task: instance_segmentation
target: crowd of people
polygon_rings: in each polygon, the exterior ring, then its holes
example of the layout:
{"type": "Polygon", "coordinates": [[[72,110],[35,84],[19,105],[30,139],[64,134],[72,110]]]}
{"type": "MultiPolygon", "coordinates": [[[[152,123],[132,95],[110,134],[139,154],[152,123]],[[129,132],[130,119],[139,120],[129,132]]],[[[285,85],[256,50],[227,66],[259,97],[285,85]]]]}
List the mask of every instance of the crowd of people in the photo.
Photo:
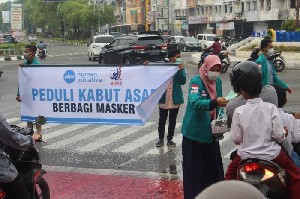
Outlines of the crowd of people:
{"type": "MultiPolygon", "coordinates": [[[[218,56],[214,54],[207,56],[197,75],[191,78],[188,87],[187,103],[181,130],[183,136],[182,145],[183,190],[185,199],[224,198],[264,198],[262,194],[253,187],[245,183],[233,180],[237,180],[237,168],[241,159],[245,159],[251,157],[274,161],[285,169],[289,176],[288,185],[288,198],[293,199],[300,198],[300,181],[299,158],[293,149],[292,144],[300,142],[300,131],[295,116],[284,112],[282,108],[287,103],[286,92],[292,93],[293,91],[287,84],[280,79],[267,58],[272,51],[273,47],[272,41],[264,38],[261,42],[262,53],[255,63],[248,61],[242,62],[235,66],[230,74],[231,85],[237,97],[230,101],[222,96],[222,81],[219,75],[222,68],[221,62],[218,56]],[[224,172],[219,142],[212,132],[211,122],[216,119],[220,110],[226,108],[227,120],[233,142],[238,145],[237,151],[232,157],[232,161],[228,167],[227,172],[224,172]]],[[[167,139],[166,145],[175,148],[176,144],[173,139],[179,107],[184,103],[182,85],[186,84],[186,73],[180,57],[180,50],[169,50],[168,58],[170,63],[177,63],[179,68],[159,101],[158,141],[156,147],[164,146],[165,128],[166,123],[169,116],[167,139]]],[[[0,115],[0,186],[4,188],[8,195],[14,199],[23,198],[28,198],[26,191],[14,166],[9,163],[9,159],[4,152],[5,145],[25,150],[30,147],[34,147],[35,140],[41,139],[42,126],[36,125],[36,132],[32,137],[23,136],[12,131],[4,118],[0,115]]],[[[36,47],[29,45],[25,47],[24,64],[41,64],[35,57],[36,47]]],[[[27,127],[32,128],[32,123],[28,123],[27,127]]],[[[18,93],[16,99],[22,101],[18,93]]]]}
{"type": "MultiPolygon", "coordinates": [[[[189,81],[187,103],[181,131],[183,135],[182,145],[183,189],[185,199],[200,198],[231,198],[226,195],[237,196],[234,198],[265,198],[256,190],[238,181],[231,181],[237,179],[237,171],[239,163],[242,159],[257,158],[273,161],[285,169],[289,176],[288,185],[288,198],[295,199],[300,197],[300,180],[299,157],[293,149],[292,143],[298,143],[300,139],[300,133],[298,124],[294,115],[284,112],[282,108],[287,103],[286,92],[290,93],[294,92],[285,82],[280,79],[271,63],[267,58],[274,51],[273,42],[268,38],[261,40],[261,54],[256,62],[248,61],[239,63],[230,73],[230,79],[232,87],[237,96],[230,101],[222,97],[222,82],[219,76],[221,69],[220,59],[213,53],[205,58],[204,63],[199,69],[199,73],[189,81]],[[228,127],[230,127],[231,138],[238,147],[231,157],[232,161],[228,167],[227,172],[224,172],[219,143],[212,132],[211,122],[215,120],[221,108],[226,109],[228,127]],[[236,190],[229,193],[217,191],[217,187],[224,187],[228,186],[245,187],[245,190],[236,190]]],[[[179,107],[183,102],[181,86],[175,87],[175,83],[184,69],[180,65],[180,70],[173,78],[163,97],[169,96],[164,104],[159,103],[159,141],[156,146],[159,147],[163,146],[164,127],[168,112],[163,107],[169,110],[169,120],[168,143],[174,134],[174,128],[179,107]],[[180,89],[180,102],[176,102],[174,93],[178,93],[180,89]]],[[[169,146],[177,146],[173,143],[169,146]]],[[[179,52],[175,57],[179,57],[179,52]]],[[[185,84],[185,80],[180,83],[185,84]]],[[[209,47],[215,49],[215,46],[209,47]]]]}

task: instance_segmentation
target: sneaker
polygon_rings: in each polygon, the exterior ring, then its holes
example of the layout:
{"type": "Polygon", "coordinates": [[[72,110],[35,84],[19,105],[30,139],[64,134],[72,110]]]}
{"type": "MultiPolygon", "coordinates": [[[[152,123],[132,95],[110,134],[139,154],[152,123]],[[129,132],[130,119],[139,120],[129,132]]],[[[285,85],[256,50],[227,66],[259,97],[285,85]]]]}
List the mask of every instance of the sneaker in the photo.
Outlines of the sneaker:
{"type": "Polygon", "coordinates": [[[169,146],[176,147],[176,143],[171,140],[168,140],[167,142],[167,146],[169,146]]]}
{"type": "Polygon", "coordinates": [[[164,146],[164,144],[163,140],[159,140],[156,144],[156,147],[160,147],[164,146]]]}

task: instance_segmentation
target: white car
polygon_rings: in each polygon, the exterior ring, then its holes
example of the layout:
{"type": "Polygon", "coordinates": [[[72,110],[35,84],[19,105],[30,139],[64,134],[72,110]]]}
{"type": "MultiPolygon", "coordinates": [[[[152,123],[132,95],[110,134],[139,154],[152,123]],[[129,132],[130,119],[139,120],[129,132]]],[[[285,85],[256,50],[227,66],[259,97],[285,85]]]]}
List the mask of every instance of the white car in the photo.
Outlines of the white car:
{"type": "Polygon", "coordinates": [[[198,34],[197,36],[197,40],[198,39],[202,49],[206,48],[210,46],[214,43],[214,38],[218,36],[215,34],[198,34]]]}
{"type": "Polygon", "coordinates": [[[112,35],[97,35],[99,36],[94,36],[88,50],[88,56],[90,61],[93,60],[93,61],[97,58],[98,58],[101,51],[103,47],[111,42],[114,38],[114,36],[112,35]]]}
{"type": "Polygon", "coordinates": [[[36,35],[34,34],[30,34],[28,38],[28,41],[31,42],[36,42],[37,40],[36,35]]]}

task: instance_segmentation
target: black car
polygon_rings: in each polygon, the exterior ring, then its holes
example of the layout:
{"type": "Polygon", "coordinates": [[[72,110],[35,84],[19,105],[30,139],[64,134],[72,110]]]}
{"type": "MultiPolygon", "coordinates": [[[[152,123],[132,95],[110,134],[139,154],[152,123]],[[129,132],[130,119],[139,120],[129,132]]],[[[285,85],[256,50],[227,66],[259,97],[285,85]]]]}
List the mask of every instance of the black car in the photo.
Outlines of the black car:
{"type": "Polygon", "coordinates": [[[119,37],[115,39],[109,44],[105,46],[102,50],[99,55],[99,64],[132,64],[141,63],[146,60],[151,62],[160,61],[164,61],[167,54],[167,46],[163,42],[159,35],[137,34],[139,35],[125,36],[119,37]]]}

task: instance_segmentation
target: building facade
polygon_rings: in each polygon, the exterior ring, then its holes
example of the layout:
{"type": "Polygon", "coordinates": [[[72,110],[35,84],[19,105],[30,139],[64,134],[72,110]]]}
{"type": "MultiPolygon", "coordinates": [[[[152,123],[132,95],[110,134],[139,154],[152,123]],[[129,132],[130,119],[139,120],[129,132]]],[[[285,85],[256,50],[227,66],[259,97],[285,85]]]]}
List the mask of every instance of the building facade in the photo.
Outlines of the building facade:
{"type": "Polygon", "coordinates": [[[295,0],[149,0],[149,5],[145,4],[146,0],[116,0],[116,10],[117,24],[130,24],[133,31],[138,31],[139,27],[144,26],[147,21],[151,30],[161,30],[166,31],[170,34],[175,35],[184,35],[195,36],[200,33],[215,33],[219,35],[228,35],[234,37],[246,37],[252,34],[253,31],[262,31],[271,28],[276,29],[280,29],[282,24],[289,19],[295,19],[295,0]],[[147,5],[149,12],[145,14],[147,5]]]}
{"type": "Polygon", "coordinates": [[[262,31],[271,28],[276,29],[280,29],[285,20],[295,18],[295,0],[222,0],[188,0],[187,12],[189,25],[189,35],[195,35],[201,33],[216,33],[219,35],[228,35],[236,37],[241,36],[246,37],[252,34],[253,31],[262,31]]]}

